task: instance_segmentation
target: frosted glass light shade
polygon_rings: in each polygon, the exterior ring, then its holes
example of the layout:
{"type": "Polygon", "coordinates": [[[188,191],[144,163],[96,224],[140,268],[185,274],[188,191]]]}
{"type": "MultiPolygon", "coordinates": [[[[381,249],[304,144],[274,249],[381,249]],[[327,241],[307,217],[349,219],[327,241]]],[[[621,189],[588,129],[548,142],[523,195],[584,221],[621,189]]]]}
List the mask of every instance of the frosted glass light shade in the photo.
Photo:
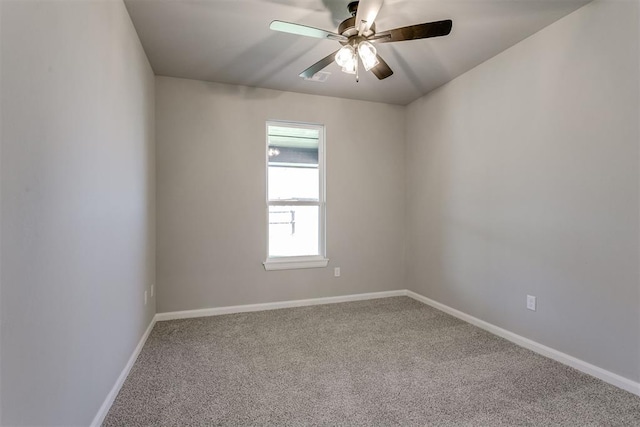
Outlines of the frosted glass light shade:
{"type": "Polygon", "coordinates": [[[362,61],[364,66],[367,71],[379,64],[377,57],[377,52],[374,46],[370,43],[366,41],[362,41],[358,46],[358,53],[362,61]]]}
{"type": "Polygon", "coordinates": [[[356,56],[355,49],[350,45],[346,45],[341,48],[335,56],[335,60],[338,65],[344,68],[353,68],[353,64],[354,64],[356,60],[356,56]]]}
{"type": "Polygon", "coordinates": [[[349,62],[346,66],[342,67],[342,71],[349,74],[356,74],[356,61],[349,62]]]}

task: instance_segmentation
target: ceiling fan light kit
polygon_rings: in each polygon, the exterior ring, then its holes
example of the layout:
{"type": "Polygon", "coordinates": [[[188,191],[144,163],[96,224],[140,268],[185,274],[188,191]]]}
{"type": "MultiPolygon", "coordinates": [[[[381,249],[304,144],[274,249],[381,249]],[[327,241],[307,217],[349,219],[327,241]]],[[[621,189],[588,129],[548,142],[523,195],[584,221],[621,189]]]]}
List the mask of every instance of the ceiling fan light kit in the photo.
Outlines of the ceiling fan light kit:
{"type": "Polygon", "coordinates": [[[445,20],[408,26],[376,33],[375,20],[383,4],[383,0],[362,0],[350,2],[347,7],[352,16],[341,23],[337,33],[303,25],[281,21],[273,21],[270,26],[272,30],[304,36],[338,41],[343,47],[327,56],[300,73],[300,77],[308,79],[335,61],[341,68],[343,72],[356,75],[356,81],[359,81],[358,66],[360,59],[366,71],[371,71],[380,81],[394,74],[386,62],[379,56],[373,43],[386,43],[436,37],[448,35],[452,28],[452,20],[445,20]]]}
{"type": "Polygon", "coordinates": [[[359,57],[366,71],[369,71],[381,62],[377,58],[377,52],[374,46],[365,40],[357,44],[355,47],[350,44],[343,46],[335,55],[335,61],[341,68],[343,72],[350,74],[356,74],[356,81],[359,81],[358,70],[358,59],[359,57]]]}

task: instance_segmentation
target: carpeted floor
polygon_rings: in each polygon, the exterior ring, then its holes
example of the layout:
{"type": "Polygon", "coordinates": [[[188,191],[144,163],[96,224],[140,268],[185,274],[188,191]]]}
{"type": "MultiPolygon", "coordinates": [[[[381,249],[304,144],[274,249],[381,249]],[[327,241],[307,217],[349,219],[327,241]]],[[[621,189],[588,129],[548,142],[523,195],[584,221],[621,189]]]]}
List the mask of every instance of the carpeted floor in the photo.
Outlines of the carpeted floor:
{"type": "Polygon", "coordinates": [[[157,323],[104,422],[105,426],[295,425],[456,425],[526,425],[617,426],[640,425],[640,398],[527,350],[407,297],[385,299],[219,316],[157,323]]]}

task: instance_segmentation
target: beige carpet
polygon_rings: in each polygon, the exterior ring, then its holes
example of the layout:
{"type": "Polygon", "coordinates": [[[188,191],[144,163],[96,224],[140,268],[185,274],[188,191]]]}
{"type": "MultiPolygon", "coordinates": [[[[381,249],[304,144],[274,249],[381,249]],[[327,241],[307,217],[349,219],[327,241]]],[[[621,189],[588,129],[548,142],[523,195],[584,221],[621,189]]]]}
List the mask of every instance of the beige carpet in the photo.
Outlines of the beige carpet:
{"type": "Polygon", "coordinates": [[[640,398],[506,341],[469,324],[406,297],[228,315],[157,323],[104,422],[105,426],[298,425],[484,425],[516,425],[619,426],[640,425],[640,398]]]}

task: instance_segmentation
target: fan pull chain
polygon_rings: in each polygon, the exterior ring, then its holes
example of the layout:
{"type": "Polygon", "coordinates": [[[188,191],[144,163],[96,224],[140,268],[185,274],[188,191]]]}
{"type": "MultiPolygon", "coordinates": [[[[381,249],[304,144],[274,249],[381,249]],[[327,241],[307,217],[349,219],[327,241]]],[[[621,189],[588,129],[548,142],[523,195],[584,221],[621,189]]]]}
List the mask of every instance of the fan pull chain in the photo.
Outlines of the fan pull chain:
{"type": "Polygon", "coordinates": [[[356,78],[356,82],[359,83],[359,63],[358,50],[358,46],[356,46],[355,49],[355,62],[356,78]]]}

